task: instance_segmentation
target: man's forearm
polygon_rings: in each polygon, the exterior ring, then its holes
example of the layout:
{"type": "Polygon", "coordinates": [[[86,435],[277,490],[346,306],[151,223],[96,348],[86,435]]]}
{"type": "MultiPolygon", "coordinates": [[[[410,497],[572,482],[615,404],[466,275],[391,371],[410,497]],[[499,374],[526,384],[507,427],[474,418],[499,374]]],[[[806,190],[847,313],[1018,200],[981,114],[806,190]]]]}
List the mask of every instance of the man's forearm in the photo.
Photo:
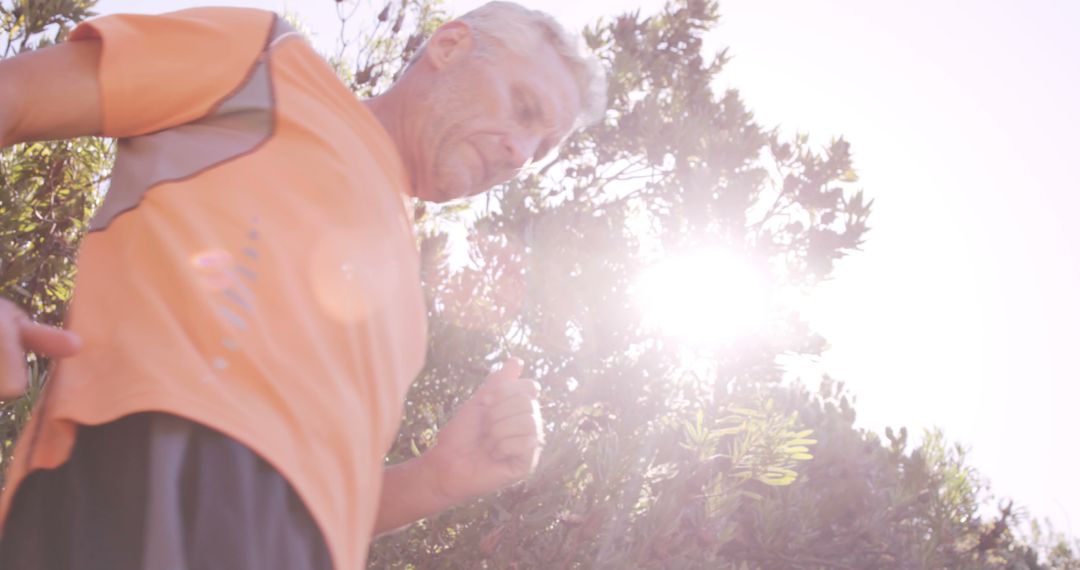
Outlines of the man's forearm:
{"type": "Polygon", "coordinates": [[[407,525],[418,520],[438,513],[455,505],[457,501],[442,495],[437,480],[438,474],[434,472],[426,462],[425,457],[420,457],[385,468],[379,507],[374,531],[376,535],[385,533],[407,525]]]}
{"type": "Polygon", "coordinates": [[[14,134],[15,119],[18,111],[17,87],[15,83],[6,79],[3,72],[4,67],[0,67],[0,149],[5,148],[15,143],[14,134]]]}

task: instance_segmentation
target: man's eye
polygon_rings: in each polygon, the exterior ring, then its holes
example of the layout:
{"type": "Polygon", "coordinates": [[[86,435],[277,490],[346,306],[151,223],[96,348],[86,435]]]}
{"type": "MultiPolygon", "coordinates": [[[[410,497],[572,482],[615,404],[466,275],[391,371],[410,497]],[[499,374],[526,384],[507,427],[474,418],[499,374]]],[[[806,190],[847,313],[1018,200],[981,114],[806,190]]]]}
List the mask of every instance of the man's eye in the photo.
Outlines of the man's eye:
{"type": "Polygon", "coordinates": [[[519,102],[517,106],[517,118],[523,122],[529,123],[536,119],[537,115],[535,108],[530,104],[523,102],[519,102]]]}

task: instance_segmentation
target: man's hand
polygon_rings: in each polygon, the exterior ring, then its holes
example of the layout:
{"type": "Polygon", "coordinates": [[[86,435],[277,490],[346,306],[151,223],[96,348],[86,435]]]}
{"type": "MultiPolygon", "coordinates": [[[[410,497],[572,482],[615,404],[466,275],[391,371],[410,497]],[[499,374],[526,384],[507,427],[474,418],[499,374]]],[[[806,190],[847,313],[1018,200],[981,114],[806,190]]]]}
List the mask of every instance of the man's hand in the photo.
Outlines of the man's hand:
{"type": "Polygon", "coordinates": [[[535,469],[543,443],[543,425],[537,400],[539,385],[531,379],[520,378],[524,366],[520,360],[514,358],[506,360],[500,369],[489,376],[475,394],[460,407],[452,419],[439,431],[437,444],[423,456],[435,491],[452,503],[489,493],[525,478],[535,469]]]}
{"type": "Polygon", "coordinates": [[[0,299],[0,402],[16,398],[23,394],[27,385],[26,351],[30,350],[51,358],[61,358],[74,355],[78,350],[81,342],[78,336],[73,333],[58,328],[35,323],[15,305],[6,299],[0,299]]]}
{"type": "Polygon", "coordinates": [[[519,378],[524,364],[518,359],[509,359],[458,409],[456,415],[439,431],[437,444],[421,456],[386,468],[374,532],[381,534],[434,514],[471,498],[492,492],[526,477],[536,467],[543,442],[543,426],[537,401],[539,386],[531,380],[519,378]]]}

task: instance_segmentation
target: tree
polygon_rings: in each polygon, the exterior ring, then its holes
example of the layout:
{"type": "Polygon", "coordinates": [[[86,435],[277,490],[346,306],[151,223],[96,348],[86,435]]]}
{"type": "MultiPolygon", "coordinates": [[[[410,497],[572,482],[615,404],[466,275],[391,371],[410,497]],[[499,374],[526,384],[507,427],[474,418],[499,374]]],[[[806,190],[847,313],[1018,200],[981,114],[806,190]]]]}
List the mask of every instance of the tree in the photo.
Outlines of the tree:
{"type": "Polygon", "coordinates": [[[906,431],[888,445],[856,428],[848,394],[827,380],[818,394],[782,380],[781,355],[816,355],[825,344],[782,299],[830,277],[835,261],[860,247],[871,204],[857,188],[848,145],[841,138],[815,152],[805,134],[788,139],[757,124],[736,91],[714,92],[727,57],[702,54],[702,35],[718,21],[716,2],[673,2],[657,15],[627,14],[585,29],[583,38],[611,72],[610,109],[603,122],[570,139],[554,161],[471,205],[418,209],[431,326],[428,365],[410,394],[407,416],[389,462],[415,456],[434,443],[438,428],[494,362],[508,354],[521,355],[543,381],[549,440],[538,473],[528,482],[440,515],[375,543],[371,568],[945,568],[1038,567],[1037,554],[1016,536],[1017,514],[1003,505],[999,520],[980,519],[981,486],[958,448],[947,446],[939,434],[930,434],[914,452],[906,448],[906,431]],[[643,326],[633,304],[635,277],[658,256],[721,247],[767,273],[772,309],[767,324],[746,337],[697,351],[695,365],[687,365],[686,350],[643,326]],[[467,222],[468,260],[459,262],[448,226],[467,222]]]}
{"type": "MultiPolygon", "coordinates": [[[[1036,525],[1028,538],[1020,532],[1020,512],[1005,501],[990,518],[980,515],[985,485],[965,462],[964,451],[932,432],[912,451],[904,429],[879,436],[855,428],[851,396],[828,378],[815,391],[785,379],[781,356],[818,354],[825,344],[800,317],[790,295],[830,277],[835,261],[857,249],[866,235],[870,204],[857,187],[848,144],[840,138],[817,150],[806,135],[788,137],[757,124],[736,90],[717,91],[727,54],[702,54],[702,36],[719,19],[715,1],[682,0],[649,17],[631,13],[590,26],[583,37],[611,73],[610,109],[602,122],[571,138],[554,161],[474,202],[416,208],[431,331],[427,366],[410,393],[405,420],[388,462],[417,455],[434,443],[437,431],[495,362],[509,353],[522,357],[542,380],[548,444],[537,474],[525,483],[442,514],[378,541],[371,552],[371,568],[913,568],[1076,568],[1076,544],[1036,525]],[[740,337],[690,349],[646,326],[634,303],[635,277],[660,258],[703,249],[724,249],[762,273],[769,310],[757,329],[740,337]],[[464,250],[455,228],[468,227],[464,250]]],[[[0,154],[0,231],[4,232],[0,294],[16,299],[38,319],[58,323],[71,290],[72,258],[109,163],[110,146],[101,140],[19,145],[0,154]]],[[[433,0],[408,0],[376,5],[364,16],[358,3],[338,2],[344,31],[355,18],[369,22],[353,44],[343,43],[329,60],[359,95],[377,92],[393,80],[433,27],[447,17],[433,0]]],[[[88,16],[92,1],[0,2],[5,56],[61,39],[72,24],[88,16]]],[[[30,396],[4,406],[0,420],[6,453],[48,368],[34,360],[30,396]]]]}

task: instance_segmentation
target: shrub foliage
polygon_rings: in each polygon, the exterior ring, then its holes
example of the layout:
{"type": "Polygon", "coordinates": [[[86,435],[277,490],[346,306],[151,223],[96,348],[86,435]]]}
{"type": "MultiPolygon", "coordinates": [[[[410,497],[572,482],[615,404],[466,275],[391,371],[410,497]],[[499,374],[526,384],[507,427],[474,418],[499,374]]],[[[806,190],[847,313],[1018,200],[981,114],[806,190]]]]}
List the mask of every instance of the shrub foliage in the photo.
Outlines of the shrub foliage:
{"type": "MultiPolygon", "coordinates": [[[[800,316],[794,299],[831,275],[836,261],[860,248],[872,205],[859,188],[848,143],[839,138],[817,149],[806,135],[787,136],[757,123],[736,89],[722,89],[726,52],[704,53],[702,38],[719,20],[716,1],[682,0],[651,16],[629,12],[583,29],[583,42],[602,60],[610,76],[609,110],[601,122],[573,136],[552,160],[534,166],[526,176],[469,203],[415,207],[431,333],[426,367],[409,394],[403,426],[387,462],[415,457],[435,443],[439,427],[501,357],[520,356],[541,384],[547,443],[538,472],[527,481],[377,540],[368,567],[474,569],[1077,568],[1076,544],[1037,524],[1022,533],[1023,511],[1006,502],[988,507],[985,485],[964,459],[964,450],[931,431],[913,448],[904,429],[879,436],[855,427],[852,399],[840,384],[825,377],[814,390],[786,376],[784,361],[819,354],[826,344],[800,316]],[[761,273],[766,307],[755,327],[732,339],[691,346],[645,325],[636,298],[637,277],[657,260],[701,250],[723,250],[761,273]]],[[[59,323],[71,292],[74,255],[112,157],[108,141],[90,139],[14,146],[0,153],[0,292],[42,321],[59,323]]],[[[344,31],[361,19],[366,23],[328,58],[359,95],[384,90],[445,14],[435,0],[406,0],[380,4],[337,2],[344,31]]],[[[61,40],[73,24],[90,15],[91,0],[0,1],[0,38],[5,57],[61,40]]],[[[47,365],[31,357],[32,388],[28,396],[0,407],[5,463],[14,438],[47,376],[47,365]]]]}

